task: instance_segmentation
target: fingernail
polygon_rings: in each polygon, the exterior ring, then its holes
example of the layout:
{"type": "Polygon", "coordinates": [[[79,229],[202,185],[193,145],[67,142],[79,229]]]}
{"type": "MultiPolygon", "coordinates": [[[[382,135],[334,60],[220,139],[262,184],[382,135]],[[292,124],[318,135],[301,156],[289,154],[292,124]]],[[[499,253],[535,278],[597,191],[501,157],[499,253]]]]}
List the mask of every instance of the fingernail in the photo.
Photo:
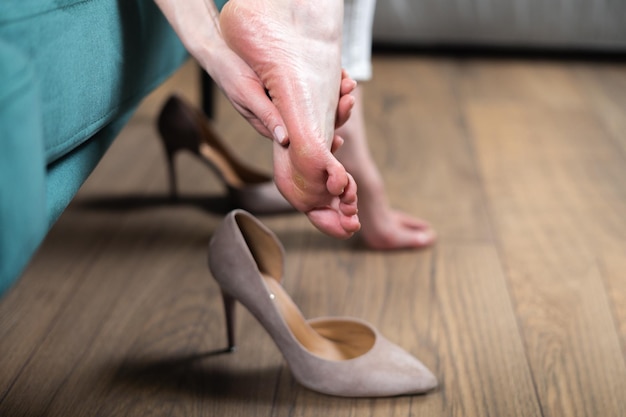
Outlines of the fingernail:
{"type": "Polygon", "coordinates": [[[279,125],[280,126],[276,126],[273,133],[275,138],[278,142],[279,144],[284,145],[287,138],[286,135],[285,131],[283,127],[279,125]]]}

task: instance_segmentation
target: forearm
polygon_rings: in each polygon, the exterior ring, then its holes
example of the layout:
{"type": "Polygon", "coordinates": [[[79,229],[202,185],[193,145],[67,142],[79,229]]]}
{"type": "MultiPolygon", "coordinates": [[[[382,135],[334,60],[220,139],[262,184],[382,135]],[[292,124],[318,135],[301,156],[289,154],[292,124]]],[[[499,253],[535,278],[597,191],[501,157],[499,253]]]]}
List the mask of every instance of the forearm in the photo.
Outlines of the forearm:
{"type": "MultiPolygon", "coordinates": [[[[216,83],[236,109],[259,133],[269,138],[273,138],[283,145],[288,142],[288,135],[285,131],[285,125],[278,110],[267,96],[265,87],[253,69],[229,48],[222,36],[218,11],[213,0],[154,0],[189,52],[216,83]]],[[[354,87],[354,82],[345,76],[337,117],[340,125],[347,120],[353,101],[349,95],[354,87]]]]}
{"type": "Polygon", "coordinates": [[[219,23],[219,13],[213,0],[154,0],[189,52],[210,75],[214,76],[214,63],[217,55],[226,45],[220,34],[219,23]]]}

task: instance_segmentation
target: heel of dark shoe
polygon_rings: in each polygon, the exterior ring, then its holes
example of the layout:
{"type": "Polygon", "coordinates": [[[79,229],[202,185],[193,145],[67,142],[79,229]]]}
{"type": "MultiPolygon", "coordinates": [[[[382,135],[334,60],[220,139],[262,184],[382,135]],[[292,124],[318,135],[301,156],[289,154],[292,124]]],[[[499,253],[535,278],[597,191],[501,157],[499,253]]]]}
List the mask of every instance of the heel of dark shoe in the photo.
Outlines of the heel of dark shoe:
{"type": "Polygon", "coordinates": [[[170,195],[171,200],[178,200],[178,193],[176,175],[175,169],[174,154],[170,149],[166,148],[166,155],[168,174],[168,180],[170,195]]]}
{"type": "Polygon", "coordinates": [[[178,200],[178,190],[176,178],[175,163],[175,157],[178,152],[182,150],[189,150],[193,152],[197,147],[197,143],[189,139],[188,128],[183,110],[184,104],[178,96],[171,96],[167,101],[163,107],[157,121],[157,127],[165,155],[167,164],[169,189],[172,200],[178,200]]]}
{"type": "Polygon", "coordinates": [[[225,319],[228,343],[227,350],[233,352],[236,350],[235,339],[235,306],[237,300],[222,290],[222,295],[225,315],[225,319]]]}

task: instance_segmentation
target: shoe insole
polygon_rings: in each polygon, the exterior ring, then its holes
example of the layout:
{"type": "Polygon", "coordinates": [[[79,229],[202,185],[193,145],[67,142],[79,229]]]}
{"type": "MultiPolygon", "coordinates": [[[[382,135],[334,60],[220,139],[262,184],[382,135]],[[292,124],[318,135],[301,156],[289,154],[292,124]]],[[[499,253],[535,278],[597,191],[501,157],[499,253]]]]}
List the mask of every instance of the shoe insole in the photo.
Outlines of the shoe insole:
{"type": "Polygon", "coordinates": [[[319,326],[323,328],[324,336],[307,322],[298,308],[277,280],[268,275],[263,274],[268,289],[273,295],[273,299],[281,315],[295,337],[306,350],[315,355],[328,360],[346,360],[360,356],[370,349],[374,341],[374,336],[371,331],[359,323],[338,319],[327,319],[327,325],[321,322],[319,326]]]}

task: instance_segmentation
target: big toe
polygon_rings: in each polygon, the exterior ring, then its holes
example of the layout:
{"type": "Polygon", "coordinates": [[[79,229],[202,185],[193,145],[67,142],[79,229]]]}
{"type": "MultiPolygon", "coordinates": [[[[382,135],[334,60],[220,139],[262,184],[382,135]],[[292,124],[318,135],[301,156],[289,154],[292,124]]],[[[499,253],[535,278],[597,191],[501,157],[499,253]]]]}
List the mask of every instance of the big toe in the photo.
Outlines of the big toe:
{"type": "Polygon", "coordinates": [[[334,196],[339,196],[346,191],[346,187],[350,184],[350,180],[348,174],[343,166],[332,156],[332,160],[328,164],[326,169],[328,177],[326,182],[326,186],[329,193],[334,196]]]}

